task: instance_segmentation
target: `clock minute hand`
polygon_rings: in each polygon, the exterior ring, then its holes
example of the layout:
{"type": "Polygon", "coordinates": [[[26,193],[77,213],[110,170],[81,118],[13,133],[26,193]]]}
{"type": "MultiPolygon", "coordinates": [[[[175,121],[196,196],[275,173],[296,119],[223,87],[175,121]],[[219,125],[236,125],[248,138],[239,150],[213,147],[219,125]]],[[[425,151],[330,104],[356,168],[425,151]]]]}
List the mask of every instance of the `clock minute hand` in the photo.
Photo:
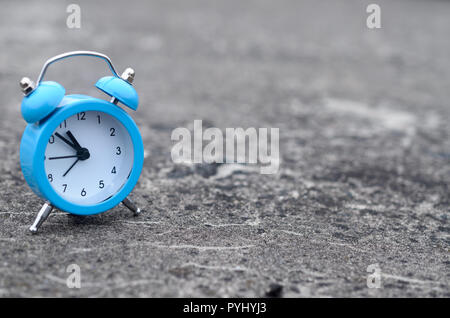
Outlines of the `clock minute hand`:
{"type": "Polygon", "coordinates": [[[76,150],[78,150],[78,148],[70,141],[57,132],[56,131],[55,135],[68,145],[76,150]]]}

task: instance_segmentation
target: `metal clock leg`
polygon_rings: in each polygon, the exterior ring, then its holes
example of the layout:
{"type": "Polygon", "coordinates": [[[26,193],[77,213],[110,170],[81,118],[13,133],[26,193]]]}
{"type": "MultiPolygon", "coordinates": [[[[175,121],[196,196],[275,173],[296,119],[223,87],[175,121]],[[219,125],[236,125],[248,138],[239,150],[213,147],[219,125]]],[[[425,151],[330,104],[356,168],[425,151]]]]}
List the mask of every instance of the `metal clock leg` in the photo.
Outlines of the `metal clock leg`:
{"type": "Polygon", "coordinates": [[[37,216],[33,224],[29,229],[32,233],[36,233],[42,224],[47,218],[52,211],[53,210],[53,206],[48,202],[46,202],[42,207],[37,216]]]}
{"type": "Polygon", "coordinates": [[[125,206],[133,212],[135,216],[139,215],[141,213],[141,209],[136,207],[136,206],[130,199],[126,198],[121,202],[125,205],[125,206]]]}

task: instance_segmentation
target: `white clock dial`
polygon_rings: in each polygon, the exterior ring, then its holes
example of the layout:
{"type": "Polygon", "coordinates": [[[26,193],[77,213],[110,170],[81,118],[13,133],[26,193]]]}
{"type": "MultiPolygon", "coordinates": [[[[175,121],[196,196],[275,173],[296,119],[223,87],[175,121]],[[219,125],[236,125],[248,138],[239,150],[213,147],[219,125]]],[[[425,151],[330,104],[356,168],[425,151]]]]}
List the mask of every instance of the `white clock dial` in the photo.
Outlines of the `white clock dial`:
{"type": "Polygon", "coordinates": [[[114,117],[106,113],[95,111],[88,111],[78,113],[64,120],[51,135],[45,153],[45,169],[48,180],[55,191],[63,198],[72,203],[86,206],[96,204],[106,200],[113,196],[124,186],[131,172],[134,158],[133,144],[130,135],[123,125],[114,117]]]}

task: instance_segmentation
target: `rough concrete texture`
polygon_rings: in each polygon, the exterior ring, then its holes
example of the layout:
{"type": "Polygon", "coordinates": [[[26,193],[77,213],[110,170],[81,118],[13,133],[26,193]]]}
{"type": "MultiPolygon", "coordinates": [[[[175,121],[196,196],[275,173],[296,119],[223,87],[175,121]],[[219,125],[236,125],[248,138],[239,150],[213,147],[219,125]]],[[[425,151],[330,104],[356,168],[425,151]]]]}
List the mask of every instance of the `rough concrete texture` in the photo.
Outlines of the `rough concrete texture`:
{"type": "MultiPolygon", "coordinates": [[[[382,9],[382,30],[370,30],[365,26],[367,1],[227,1],[79,1],[83,13],[80,30],[66,28],[66,2],[26,1],[2,2],[0,12],[0,85],[2,93],[0,127],[0,296],[170,296],[228,297],[281,296],[287,297],[334,296],[450,296],[449,254],[450,112],[450,1],[377,1],[382,9]],[[142,100],[138,112],[132,115],[141,129],[146,151],[144,170],[132,196],[146,212],[135,219],[122,205],[95,217],[72,217],[60,211],[53,213],[35,237],[26,232],[43,202],[25,184],[19,165],[19,141],[25,125],[20,115],[21,94],[17,82],[24,75],[35,79],[45,60],[53,55],[81,48],[107,53],[120,71],[131,65],[137,72],[135,84],[142,100]],[[194,119],[202,119],[205,127],[279,127],[281,162],[279,174],[261,175],[252,165],[174,165],[170,155],[172,130],[176,127],[192,128],[194,119]],[[81,267],[81,289],[66,288],[67,265],[75,263],[81,267]],[[366,287],[368,265],[378,263],[382,272],[380,290],[366,287]]],[[[92,87],[96,80],[109,72],[105,65],[87,58],[53,66],[47,77],[62,83],[69,93],[78,92],[103,96],[92,87]]]]}

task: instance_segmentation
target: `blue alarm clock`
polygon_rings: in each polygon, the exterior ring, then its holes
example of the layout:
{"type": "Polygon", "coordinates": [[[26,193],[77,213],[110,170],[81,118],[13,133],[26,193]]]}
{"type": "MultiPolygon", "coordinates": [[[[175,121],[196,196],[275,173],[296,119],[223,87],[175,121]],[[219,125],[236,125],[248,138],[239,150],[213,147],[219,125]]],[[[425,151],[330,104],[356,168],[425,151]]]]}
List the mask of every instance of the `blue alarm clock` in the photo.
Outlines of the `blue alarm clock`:
{"type": "Polygon", "coordinates": [[[61,54],[50,59],[44,64],[35,86],[31,80],[24,78],[19,82],[25,96],[21,105],[22,116],[28,124],[22,136],[20,147],[20,164],[25,179],[34,193],[46,200],[29,231],[36,232],[51,212],[54,207],[72,214],[81,215],[90,215],[100,213],[112,208],[121,202],[137,215],[141,211],[127,197],[135,186],[142,170],[144,157],[143,142],[138,127],[125,110],[118,106],[118,102],[134,110],[138,108],[138,95],[132,84],[135,73],[131,68],[127,68],[120,78],[117,74],[109,57],[100,53],[88,51],[77,51],[61,54]],[[91,56],[100,58],[106,61],[113,74],[97,81],[96,87],[113,98],[109,101],[84,95],[65,95],[65,88],[54,81],[42,81],[48,67],[55,62],[73,56],[91,56]]]}

